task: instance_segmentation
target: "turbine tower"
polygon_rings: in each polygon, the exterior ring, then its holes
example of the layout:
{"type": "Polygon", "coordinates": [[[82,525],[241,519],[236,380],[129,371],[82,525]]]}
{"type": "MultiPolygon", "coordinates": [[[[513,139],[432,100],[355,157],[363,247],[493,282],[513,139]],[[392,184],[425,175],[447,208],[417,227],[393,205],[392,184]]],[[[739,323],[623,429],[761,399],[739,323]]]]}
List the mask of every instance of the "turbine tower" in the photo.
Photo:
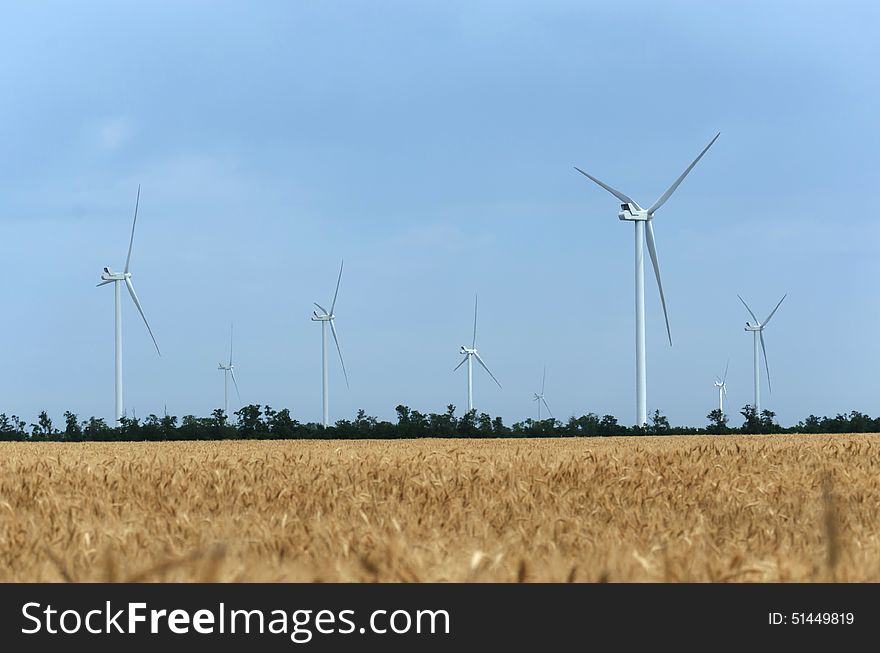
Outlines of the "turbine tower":
{"type": "Polygon", "coordinates": [[[723,398],[727,396],[726,381],[726,377],[728,372],[729,366],[729,361],[727,362],[723,376],[717,377],[714,386],[718,388],[719,392],[719,410],[723,415],[723,398]]]}
{"type": "Polygon", "coordinates": [[[218,369],[224,371],[224,413],[228,416],[228,380],[231,375],[231,377],[240,403],[241,401],[240,392],[234,375],[233,352],[233,326],[230,324],[230,346],[229,361],[225,364],[222,362],[219,363],[218,369]]]}
{"type": "Polygon", "coordinates": [[[463,345],[460,348],[460,353],[465,356],[458,365],[454,368],[453,372],[460,368],[467,361],[468,397],[468,412],[473,411],[473,359],[475,359],[485,370],[497,385],[501,389],[501,385],[491,372],[478,353],[476,346],[477,314],[477,297],[475,294],[475,301],[474,324],[472,344],[470,348],[463,345]]]}
{"type": "Polygon", "coordinates": [[[760,347],[763,352],[766,371],[768,379],[768,390],[772,395],[772,389],[770,379],[769,367],[763,334],[764,329],[779,307],[786,297],[787,292],[773,310],[763,322],[760,322],[741,296],[737,295],[755,322],[754,324],[747,322],[744,330],[753,332],[754,384],[754,405],[757,413],[760,414],[760,366],[758,345],[760,339],[760,347]]]}
{"type": "Polygon", "coordinates": [[[155,346],[157,354],[161,357],[158,345],[135,292],[131,279],[130,264],[133,243],[139,203],[140,184],[137,193],[136,204],[128,252],[123,273],[116,273],[109,267],[104,267],[101,276],[102,281],[97,286],[113,283],[115,292],[115,410],[117,424],[124,414],[122,375],[122,328],[121,305],[121,289],[120,284],[124,283],[135,305],[143,320],[155,346]]]}
{"type": "Polygon", "coordinates": [[[541,407],[542,403],[547,409],[547,411],[551,418],[554,418],[546,401],[544,392],[546,377],[546,367],[544,367],[541,390],[540,393],[534,393],[534,401],[537,402],[538,414],[538,421],[541,421],[541,407]]]}
{"type": "Polygon", "coordinates": [[[636,417],[637,425],[642,426],[647,423],[646,357],[645,348],[644,281],[644,249],[643,242],[646,240],[659,290],[670,346],[672,342],[664,294],[661,281],[652,223],[655,212],[666,202],[697,163],[720,135],[720,131],[658,200],[645,210],[631,198],[576,167],[576,170],[618,198],[622,203],[618,216],[621,221],[633,221],[635,228],[635,298],[636,320],[636,417]]]}
{"type": "Polygon", "coordinates": [[[342,261],[337,281],[336,288],[329,312],[319,304],[313,304],[322,312],[314,311],[311,320],[321,322],[322,330],[322,378],[323,400],[323,425],[326,429],[329,425],[328,363],[327,356],[327,325],[329,324],[339,356],[346,384],[349,388],[349,383],[334,322],[335,318],[334,311],[340,285],[344,262],[342,261]]]}

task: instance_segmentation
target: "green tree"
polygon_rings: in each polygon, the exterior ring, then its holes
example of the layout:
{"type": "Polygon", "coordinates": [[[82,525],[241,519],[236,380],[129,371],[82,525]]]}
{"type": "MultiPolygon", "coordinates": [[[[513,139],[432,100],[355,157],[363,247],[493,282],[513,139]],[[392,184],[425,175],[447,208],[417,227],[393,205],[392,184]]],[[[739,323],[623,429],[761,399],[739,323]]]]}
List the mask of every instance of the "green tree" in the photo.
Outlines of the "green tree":
{"type": "Polygon", "coordinates": [[[267,421],[268,429],[273,438],[289,438],[296,437],[300,424],[291,417],[290,410],[286,408],[273,413],[271,419],[267,421]]]}
{"type": "Polygon", "coordinates": [[[457,435],[458,421],[454,415],[456,407],[451,404],[447,406],[447,412],[442,414],[430,413],[427,418],[428,426],[428,433],[433,437],[454,437],[457,435]]]}
{"type": "Polygon", "coordinates": [[[721,410],[716,408],[707,415],[710,423],[706,430],[708,433],[715,434],[724,434],[729,433],[728,422],[728,418],[721,410]]]}
{"type": "Polygon", "coordinates": [[[458,420],[458,435],[465,437],[470,437],[476,434],[476,409],[469,410],[458,420]]]}
{"type": "Polygon", "coordinates": [[[649,428],[649,432],[654,435],[667,434],[671,431],[671,428],[668,419],[657,408],[651,417],[652,424],[649,428]]]}
{"type": "Polygon", "coordinates": [[[400,437],[410,437],[413,435],[412,431],[411,412],[410,407],[400,404],[395,409],[398,418],[397,429],[400,437]]]}
{"type": "Polygon", "coordinates": [[[168,415],[167,411],[160,421],[160,427],[163,438],[167,440],[176,439],[177,435],[177,417],[168,415]]]}
{"type": "Polygon", "coordinates": [[[477,432],[484,437],[489,437],[493,434],[492,419],[490,415],[484,412],[479,414],[476,421],[477,423],[477,432]]]}
{"type": "Polygon", "coordinates": [[[795,427],[798,432],[807,433],[813,434],[821,432],[822,420],[815,415],[811,414],[804,420],[803,420],[795,427]]]}
{"type": "Polygon", "coordinates": [[[95,418],[93,415],[85,424],[83,431],[84,438],[90,440],[105,440],[109,439],[114,435],[114,431],[108,426],[103,418],[95,418]]]}
{"type": "Polygon", "coordinates": [[[761,433],[771,433],[778,432],[782,429],[775,422],[775,412],[765,409],[761,413],[760,417],[761,433]]]}
{"type": "Polygon", "coordinates": [[[83,432],[78,420],[77,415],[69,411],[65,411],[64,415],[65,421],[65,425],[64,438],[67,440],[77,441],[82,439],[83,432]]]}
{"type": "Polygon", "coordinates": [[[4,413],[0,415],[0,440],[21,440],[27,438],[26,423],[16,415],[8,416],[4,413]]]}
{"type": "Polygon", "coordinates": [[[612,415],[604,415],[598,425],[598,434],[605,436],[621,435],[621,434],[626,432],[626,428],[619,425],[617,418],[612,415]]]}
{"type": "Polygon", "coordinates": [[[118,419],[119,425],[117,430],[121,439],[132,440],[139,440],[143,438],[141,431],[141,426],[139,421],[136,417],[130,418],[124,415],[118,419]]]}
{"type": "Polygon", "coordinates": [[[354,423],[355,436],[362,438],[368,438],[373,434],[378,422],[376,417],[367,415],[365,409],[359,409],[354,423]]]}
{"type": "Polygon", "coordinates": [[[59,432],[53,427],[52,421],[45,410],[40,412],[36,423],[31,424],[32,434],[31,432],[32,439],[46,440],[51,438],[59,432]]]}
{"type": "Polygon", "coordinates": [[[761,422],[755,407],[747,404],[742,409],[740,413],[744,418],[745,420],[741,429],[742,433],[753,434],[761,433],[761,422]]]}
{"type": "Polygon", "coordinates": [[[252,438],[263,433],[265,429],[265,425],[262,420],[262,415],[260,405],[247,405],[234,413],[238,419],[238,427],[239,437],[244,438],[252,438]]]}

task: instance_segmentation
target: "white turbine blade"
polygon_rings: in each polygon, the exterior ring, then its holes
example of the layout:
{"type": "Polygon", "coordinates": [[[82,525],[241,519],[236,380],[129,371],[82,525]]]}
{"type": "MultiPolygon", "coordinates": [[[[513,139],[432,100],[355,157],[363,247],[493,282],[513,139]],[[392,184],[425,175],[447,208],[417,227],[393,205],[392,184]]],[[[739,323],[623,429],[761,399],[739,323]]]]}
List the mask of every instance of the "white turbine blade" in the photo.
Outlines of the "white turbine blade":
{"type": "Polygon", "coordinates": [[[480,364],[486,371],[499,387],[502,388],[501,384],[498,381],[491,372],[478,353],[475,353],[474,355],[480,364]]]}
{"type": "Polygon", "coordinates": [[[229,366],[231,367],[233,363],[233,325],[231,325],[230,328],[230,345],[229,366]]]}
{"type": "Polygon", "coordinates": [[[787,292],[780,301],[769,315],[765,320],[762,325],[766,325],[770,320],[773,316],[781,304],[787,296],[787,292]]]}
{"type": "Polygon", "coordinates": [[[328,315],[329,315],[328,311],[320,305],[315,302],[312,303],[321,310],[323,314],[328,315]]]}
{"type": "Polygon", "coordinates": [[[759,333],[761,345],[764,357],[765,367],[767,375],[768,383],[768,391],[772,394],[771,380],[770,379],[769,365],[766,352],[765,343],[763,335],[763,329],[759,333]]]}
{"type": "Polygon", "coordinates": [[[726,384],[722,386],[723,395],[726,397],[727,395],[727,391],[726,384]]]}
{"type": "Polygon", "coordinates": [[[654,269],[659,291],[664,314],[669,342],[670,346],[672,346],[671,330],[669,324],[667,310],[664,293],[661,280],[659,264],[656,252],[652,223],[649,219],[646,223],[646,230],[647,242],[649,253],[654,269]]]}
{"type": "Polygon", "coordinates": [[[139,199],[140,185],[138,185],[136,204],[133,223],[132,228],[128,253],[124,270],[124,273],[128,273],[130,265],[130,259],[133,245],[133,241],[135,230],[137,216],[139,203],[139,199]]]}
{"type": "Polygon", "coordinates": [[[333,300],[331,306],[330,313],[332,316],[334,309],[338,294],[344,263],[344,259],[341,264],[337,282],[336,290],[335,291],[333,300]]]}
{"type": "Polygon", "coordinates": [[[477,304],[478,298],[475,293],[475,306],[474,321],[473,336],[472,345],[472,349],[475,348],[476,337],[477,329],[477,304]]]}
{"type": "Polygon", "coordinates": [[[241,402],[241,398],[239,390],[236,379],[234,373],[235,372],[231,369],[230,368],[229,372],[233,381],[237,396],[238,396],[239,402],[241,402]]]}
{"type": "Polygon", "coordinates": [[[696,158],[660,198],[648,209],[648,213],[652,214],[664,204],[675,191],[684,179],[717,139],[720,135],[720,131],[701,152],[696,158]]]}
{"type": "Polygon", "coordinates": [[[342,356],[341,349],[338,339],[337,333],[335,327],[334,321],[330,320],[331,329],[340,359],[347,387],[350,388],[346,369],[344,364],[344,360],[342,356]]]}
{"type": "Polygon", "coordinates": [[[722,383],[726,382],[726,377],[728,373],[729,367],[729,359],[728,359],[722,379],[721,378],[722,383]]]}
{"type": "Polygon", "coordinates": [[[460,368],[468,359],[468,355],[465,355],[465,356],[462,360],[453,370],[453,372],[460,368]]]}
{"type": "Polygon", "coordinates": [[[638,207],[637,203],[625,194],[613,188],[575,166],[574,169],[594,182],[615,196],[621,201],[626,203],[630,203],[638,207]]]}
{"type": "Polygon", "coordinates": [[[113,280],[106,280],[96,284],[96,287],[98,287],[112,283],[113,283],[113,280]]]}
{"type": "Polygon", "coordinates": [[[136,306],[144,322],[153,341],[159,356],[162,356],[155,338],[135,292],[131,281],[129,277],[125,277],[125,282],[132,299],[136,306]]]}
{"type": "Polygon", "coordinates": [[[756,324],[760,324],[752,310],[751,310],[742,297],[738,294],[737,295],[737,296],[746,308],[749,313],[755,321],[756,324]]]}
{"type": "Polygon", "coordinates": [[[549,407],[549,406],[543,396],[542,395],[541,400],[546,408],[552,419],[553,417],[553,416],[552,412],[549,407]]]}
{"type": "Polygon", "coordinates": [[[541,393],[542,398],[544,393],[545,388],[546,374],[546,365],[544,368],[542,382],[541,393]]]}

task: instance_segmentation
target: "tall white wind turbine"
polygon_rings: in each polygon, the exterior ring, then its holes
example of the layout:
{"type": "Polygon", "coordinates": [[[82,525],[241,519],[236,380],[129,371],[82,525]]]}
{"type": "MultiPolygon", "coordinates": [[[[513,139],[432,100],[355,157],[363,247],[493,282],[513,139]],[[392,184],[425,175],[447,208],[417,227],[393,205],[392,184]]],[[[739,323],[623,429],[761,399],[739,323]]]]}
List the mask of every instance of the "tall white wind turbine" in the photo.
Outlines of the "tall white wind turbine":
{"type": "Polygon", "coordinates": [[[465,356],[458,365],[454,368],[453,372],[460,368],[466,361],[467,365],[468,391],[468,412],[473,411],[473,359],[475,359],[485,370],[497,385],[501,389],[501,385],[491,372],[478,353],[476,346],[477,318],[477,297],[475,294],[475,301],[474,324],[472,344],[470,348],[463,345],[460,348],[460,353],[465,356]]]}
{"type": "Polygon", "coordinates": [[[234,375],[233,352],[233,326],[230,324],[230,350],[228,363],[219,362],[218,369],[224,371],[224,413],[228,416],[228,382],[230,375],[231,377],[240,403],[241,401],[240,392],[234,375]]]}
{"type": "Polygon", "coordinates": [[[718,388],[719,394],[719,410],[723,415],[723,399],[727,396],[726,377],[728,372],[729,366],[729,361],[727,362],[723,376],[719,377],[716,377],[716,381],[714,382],[714,386],[718,388]]]}
{"type": "Polygon", "coordinates": [[[760,347],[763,353],[766,371],[768,379],[768,390],[772,394],[769,369],[763,333],[764,329],[781,304],[787,296],[787,292],[773,310],[763,322],[760,322],[741,296],[737,295],[755,322],[754,324],[746,322],[745,330],[753,332],[754,386],[754,406],[758,414],[761,410],[760,403],[760,366],[758,345],[760,340],[760,347]]]}
{"type": "Polygon", "coordinates": [[[551,418],[553,418],[552,412],[550,410],[549,406],[546,401],[544,391],[545,391],[546,373],[546,366],[544,369],[542,380],[542,384],[540,393],[534,393],[534,401],[537,402],[538,414],[538,421],[542,420],[541,419],[541,407],[542,403],[546,407],[547,411],[551,418]]]}
{"type": "Polygon", "coordinates": [[[313,304],[322,312],[314,311],[311,320],[321,322],[322,328],[322,377],[323,399],[323,425],[326,429],[329,425],[328,365],[327,354],[327,325],[329,324],[339,356],[346,384],[349,388],[349,383],[334,322],[335,318],[334,311],[340,285],[344,262],[342,260],[335,291],[329,312],[319,304],[313,304]]]}
{"type": "Polygon", "coordinates": [[[161,357],[158,345],[140,304],[131,280],[130,265],[133,242],[139,204],[140,184],[137,193],[136,204],[128,252],[123,273],[116,273],[109,267],[104,267],[101,276],[102,281],[97,286],[113,283],[115,292],[115,409],[117,422],[124,416],[122,376],[122,328],[121,305],[121,289],[120,284],[125,284],[131,297],[147,328],[159,356],[161,357]]]}
{"type": "Polygon", "coordinates": [[[644,249],[643,242],[646,240],[659,290],[670,346],[672,342],[664,294],[661,281],[652,223],[655,212],[666,202],[697,163],[720,135],[720,131],[657,201],[647,209],[643,208],[631,198],[576,167],[576,170],[618,198],[622,203],[618,216],[620,220],[635,222],[635,275],[636,341],[636,421],[639,426],[647,424],[647,403],[644,300],[644,249]]]}

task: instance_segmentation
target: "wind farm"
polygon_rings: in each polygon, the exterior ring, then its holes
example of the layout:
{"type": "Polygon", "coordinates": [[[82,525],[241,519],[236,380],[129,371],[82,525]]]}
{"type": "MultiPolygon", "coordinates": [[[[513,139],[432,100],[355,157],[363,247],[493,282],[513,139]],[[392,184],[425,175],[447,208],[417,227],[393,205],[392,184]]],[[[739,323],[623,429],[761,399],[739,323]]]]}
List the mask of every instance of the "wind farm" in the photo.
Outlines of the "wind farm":
{"type": "Polygon", "coordinates": [[[23,3],[8,11],[0,50],[8,61],[0,123],[0,279],[0,581],[367,582],[880,582],[880,402],[876,388],[880,224],[852,198],[877,184],[874,40],[853,41],[838,25],[871,25],[870,8],[798,9],[798,22],[770,3],[746,12],[692,5],[647,8],[469,4],[394,6],[378,12],[281,3],[271,8],[134,6],[122,17],[89,4],[44,12],[23,3]],[[662,38],[620,41],[629,30],[662,38]]]}

